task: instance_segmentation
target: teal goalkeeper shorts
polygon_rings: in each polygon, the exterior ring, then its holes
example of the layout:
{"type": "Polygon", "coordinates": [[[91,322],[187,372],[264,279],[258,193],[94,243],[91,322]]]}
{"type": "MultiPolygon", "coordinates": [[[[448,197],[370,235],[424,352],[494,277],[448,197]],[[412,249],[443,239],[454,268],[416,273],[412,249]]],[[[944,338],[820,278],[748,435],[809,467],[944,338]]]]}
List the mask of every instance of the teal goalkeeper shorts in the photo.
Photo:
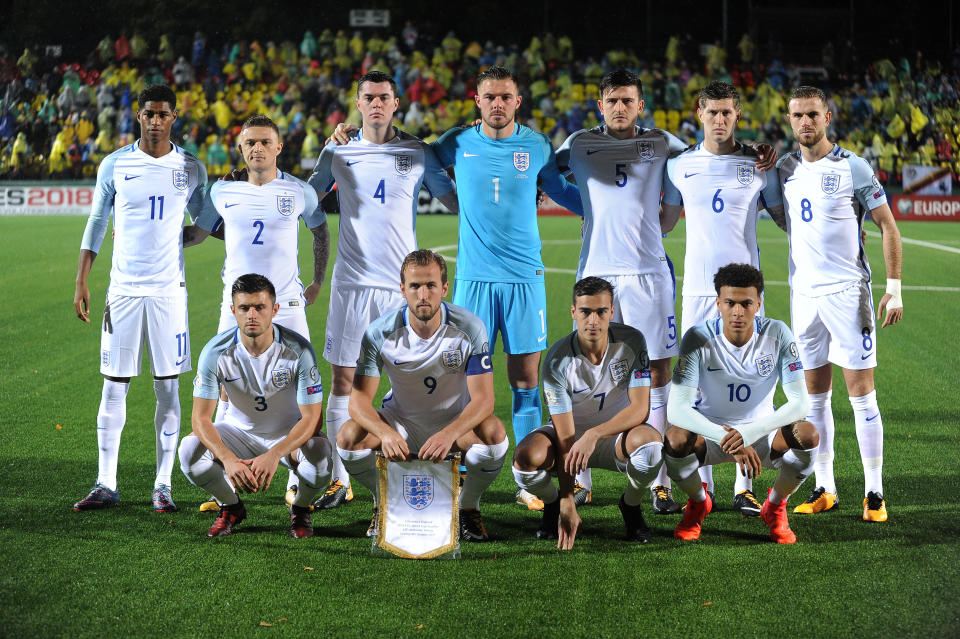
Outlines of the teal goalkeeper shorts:
{"type": "Polygon", "coordinates": [[[490,342],[490,353],[494,351],[498,331],[503,340],[504,353],[521,354],[543,351],[547,346],[546,299],[544,282],[525,283],[483,282],[457,279],[455,283],[453,303],[469,310],[475,314],[484,322],[490,342]]]}

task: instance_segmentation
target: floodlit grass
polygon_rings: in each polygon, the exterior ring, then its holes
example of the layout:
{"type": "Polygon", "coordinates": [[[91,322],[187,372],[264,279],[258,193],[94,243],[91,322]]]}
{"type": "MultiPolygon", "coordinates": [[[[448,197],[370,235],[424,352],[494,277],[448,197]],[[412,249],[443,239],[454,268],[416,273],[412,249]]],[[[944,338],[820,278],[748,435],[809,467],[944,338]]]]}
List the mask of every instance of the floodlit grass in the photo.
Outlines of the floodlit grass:
{"type": "MultiPolygon", "coordinates": [[[[719,509],[707,518],[700,542],[682,544],[670,537],[678,516],[647,516],[656,538],[643,548],[621,541],[622,522],[616,506],[625,478],[596,471],[593,503],[582,510],[583,528],[574,552],[563,554],[531,537],[540,517],[513,504],[513,480],[506,468],[482,501],[487,528],[497,540],[485,545],[464,545],[460,562],[414,562],[370,557],[370,541],[362,536],[370,517],[370,496],[359,486],[354,503],[313,516],[318,536],[306,541],[288,538],[282,475],[268,493],[247,498],[249,516],[232,537],[210,541],[204,535],[213,515],[196,511],[204,496],[175,469],[172,492],[182,512],[158,515],[149,506],[154,468],[153,390],[148,373],[132,382],[119,468],[121,505],[108,511],[77,513],[70,506],[87,492],[96,478],[95,420],[102,382],[98,372],[99,322],[110,263],[109,238],[90,276],[94,321],[87,327],[73,317],[71,301],[83,217],[0,218],[6,248],[3,255],[2,431],[0,513],[0,633],[10,637],[191,637],[212,636],[359,637],[734,636],[739,637],[952,636],[960,619],[960,545],[960,493],[957,328],[960,291],[911,290],[909,286],[960,287],[960,256],[933,247],[904,243],[905,321],[880,332],[877,383],[885,430],[885,491],[891,520],[874,526],[861,521],[862,476],[849,403],[838,374],[834,396],[840,511],[806,518],[790,515],[800,543],[790,548],[771,544],[763,523],[731,513],[732,467],[717,469],[719,509]]],[[[550,343],[570,331],[569,298],[578,251],[579,220],[568,218],[541,218],[548,289],[550,343]]],[[[186,251],[193,359],[216,330],[221,291],[222,243],[212,239],[186,251]]],[[[789,321],[786,281],[786,238],[767,220],[759,227],[769,315],[789,321]]],[[[442,216],[419,219],[420,244],[456,257],[456,218],[442,216]]],[[[904,237],[960,248],[960,226],[943,223],[901,224],[904,237]]],[[[329,289],[325,286],[319,303],[307,310],[314,343],[322,346],[329,289]]],[[[502,355],[495,357],[498,414],[508,425],[510,401],[502,355]]],[[[680,275],[684,248],[682,224],[664,241],[680,275]]],[[[885,279],[879,238],[870,236],[867,247],[878,285],[885,279]]],[[[188,433],[192,374],[182,376],[183,434],[188,433]]],[[[301,233],[301,271],[312,272],[308,233],[301,233]]],[[[760,495],[773,483],[773,471],[765,470],[755,485],[760,495]]],[[[791,501],[791,508],[814,487],[811,478],[791,501]]],[[[320,370],[329,389],[329,366],[320,370]]]]}

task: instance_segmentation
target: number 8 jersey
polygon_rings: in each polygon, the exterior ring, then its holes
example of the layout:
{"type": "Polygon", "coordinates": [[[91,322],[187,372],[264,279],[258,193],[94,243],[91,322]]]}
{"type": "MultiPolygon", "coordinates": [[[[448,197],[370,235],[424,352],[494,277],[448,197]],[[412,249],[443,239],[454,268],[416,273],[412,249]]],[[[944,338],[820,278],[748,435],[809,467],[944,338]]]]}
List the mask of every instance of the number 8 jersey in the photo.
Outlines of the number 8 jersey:
{"type": "Polygon", "coordinates": [[[868,163],[852,152],[835,145],[829,154],[814,162],[804,161],[799,150],[781,158],[777,166],[786,211],[790,249],[789,268],[792,291],[810,297],[817,297],[838,292],[858,283],[870,281],[870,269],[861,240],[862,223],[866,212],[886,203],[886,196],[868,163]]]}

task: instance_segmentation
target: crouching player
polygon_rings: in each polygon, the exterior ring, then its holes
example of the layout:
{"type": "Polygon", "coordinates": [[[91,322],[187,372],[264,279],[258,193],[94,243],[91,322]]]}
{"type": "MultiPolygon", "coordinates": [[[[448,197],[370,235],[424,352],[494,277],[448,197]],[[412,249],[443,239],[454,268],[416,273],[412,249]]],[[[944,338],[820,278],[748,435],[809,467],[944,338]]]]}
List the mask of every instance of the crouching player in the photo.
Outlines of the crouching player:
{"type": "Polygon", "coordinates": [[[780,471],[761,509],[760,516],[769,528],[772,540],[789,545],[797,540],[787,521],[786,502],[812,471],[812,454],[820,441],[815,427],[804,418],[810,405],[795,339],[783,321],[758,317],[764,280],[759,270],[747,264],[729,264],[718,269],[714,281],[720,317],[693,326],[684,334],[668,403],[668,415],[672,425],[665,435],[664,460],[671,478],[690,496],[682,520],[673,535],[686,541],[699,538],[702,522],[713,506],[697,471],[700,466],[734,461],[749,479],[759,474],[763,465],[780,471]],[[788,401],[775,410],[772,399],[779,379],[788,401]],[[697,402],[698,386],[703,399],[697,402]]]}
{"type": "Polygon", "coordinates": [[[298,476],[299,489],[290,510],[290,535],[299,539],[313,536],[310,505],[327,483],[331,472],[332,446],[322,433],[322,387],[311,343],[299,334],[272,323],[278,309],[274,285],[260,274],[245,274],[236,279],[232,287],[232,311],[238,325],[218,334],[206,344],[199,358],[192,417],[193,433],[181,440],[179,455],[183,472],[191,483],[214,496],[220,507],[218,517],[207,533],[210,537],[230,535],[234,526],[246,518],[246,510],[236,491],[255,493],[267,490],[280,462],[298,476]],[[221,421],[212,422],[221,384],[232,406],[221,421]]]}
{"type": "MultiPolygon", "coordinates": [[[[422,460],[442,461],[452,450],[463,451],[467,474],[460,493],[460,539],[478,542],[489,540],[479,510],[480,495],[499,475],[508,447],[504,426],[494,414],[493,374],[486,331],[481,320],[464,308],[442,302],[448,291],[447,270],[443,257],[429,250],[416,250],[405,257],[400,270],[401,292],[407,304],[378,318],[367,329],[363,337],[349,404],[350,419],[342,425],[337,437],[338,451],[347,471],[377,498],[377,472],[374,452],[379,449],[389,460],[402,461],[414,454],[422,460]],[[372,407],[384,368],[392,389],[384,398],[379,411],[372,407]]],[[[377,513],[376,505],[367,536],[374,536],[377,513]]]]}
{"type": "Polygon", "coordinates": [[[642,495],[656,477],[662,462],[662,437],[646,422],[650,406],[650,371],[646,343],[642,334],[632,327],[612,322],[614,297],[612,285],[601,277],[586,277],[575,283],[571,313],[578,328],[552,346],[545,359],[543,378],[544,393],[552,422],[532,432],[519,443],[515,452],[513,470],[517,484],[544,500],[544,512],[537,538],[558,538],[558,548],[571,550],[581,520],[574,501],[574,475],[590,467],[627,473],[628,484],[618,503],[626,526],[627,539],[644,543],[649,541],[651,533],[644,520],[640,505],[642,495]],[[551,481],[550,472],[558,475],[559,489],[551,481]]]}

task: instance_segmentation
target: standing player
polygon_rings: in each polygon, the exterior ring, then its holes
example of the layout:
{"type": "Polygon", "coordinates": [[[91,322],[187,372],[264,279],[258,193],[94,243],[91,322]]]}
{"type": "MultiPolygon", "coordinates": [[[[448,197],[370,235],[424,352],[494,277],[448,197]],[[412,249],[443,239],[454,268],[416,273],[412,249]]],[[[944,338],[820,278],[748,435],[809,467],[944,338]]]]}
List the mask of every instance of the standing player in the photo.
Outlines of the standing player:
{"type": "Polygon", "coordinates": [[[574,497],[574,474],[587,468],[602,468],[627,474],[628,484],[618,504],[625,522],[627,539],[647,543],[651,537],[640,507],[642,496],[662,465],[662,436],[644,421],[649,413],[650,371],[643,334],[629,326],[612,323],[614,290],[608,281],[596,277],[587,277],[574,284],[571,312],[577,330],[552,345],[544,362],[544,391],[552,423],[535,430],[518,444],[514,457],[513,472],[517,483],[543,500],[545,504],[542,523],[537,533],[537,538],[557,538],[559,549],[572,549],[580,521],[574,497]],[[551,471],[558,475],[559,491],[550,478],[551,471]]]}
{"type": "MultiPolygon", "coordinates": [[[[721,266],[731,263],[744,263],[760,268],[757,228],[760,207],[771,210],[773,218],[782,219],[783,213],[779,182],[775,174],[756,170],[757,152],[735,140],[736,127],[741,115],[739,94],[732,84],[714,81],[700,91],[697,114],[703,126],[704,142],[668,161],[661,213],[661,230],[668,232],[673,229],[683,210],[686,214],[686,245],[682,294],[681,335],[697,324],[717,316],[716,295],[713,289],[713,276],[721,266]]],[[[746,516],[759,516],[761,505],[753,492],[751,479],[737,472],[732,506],[746,516]]],[[[704,465],[699,471],[710,492],[714,490],[712,468],[704,465]]]]}
{"type": "Polygon", "coordinates": [[[801,149],[779,160],[778,169],[787,216],[786,225],[790,243],[790,274],[792,322],[800,348],[811,405],[809,420],[819,429],[821,440],[815,463],[817,489],[794,512],[810,514],[835,508],[839,501],[833,472],[834,423],[831,406],[832,363],[841,367],[853,412],[865,479],[863,520],[881,522],[888,519],[882,485],[883,428],[875,392],[876,335],[871,288],[871,274],[861,239],[863,221],[867,212],[881,230],[886,274],[886,293],[880,300],[878,317],[884,317],[883,328],[902,319],[901,279],[902,251],[900,235],[882,187],[865,160],[829,141],[825,133],[833,115],[827,108],[825,93],[816,87],[802,86],[793,91],[788,107],[788,119],[801,149]]]}
{"type": "MultiPolygon", "coordinates": [[[[502,466],[508,447],[504,426],[493,414],[494,402],[493,377],[487,336],[482,322],[468,310],[442,302],[449,288],[445,260],[431,250],[417,250],[404,258],[400,271],[404,307],[390,311],[369,326],[364,335],[349,406],[351,419],[342,425],[337,440],[338,451],[350,474],[377,496],[377,474],[374,451],[378,449],[390,460],[404,460],[414,453],[420,458],[440,462],[454,449],[464,452],[463,462],[468,471],[460,495],[461,538],[479,542],[488,540],[479,509],[480,494],[494,481],[502,466]],[[372,406],[384,368],[392,386],[378,411],[372,406]]],[[[373,536],[377,516],[376,507],[367,535],[373,536]]]]}
{"type": "MultiPolygon", "coordinates": [[[[476,99],[482,122],[474,127],[450,129],[433,145],[442,164],[454,169],[461,206],[454,304],[467,308],[482,319],[494,349],[498,332],[502,338],[512,396],[512,425],[517,443],[541,424],[542,413],[539,394],[540,352],[547,346],[546,297],[540,237],[537,222],[536,195],[538,185],[559,204],[582,215],[579,190],[560,175],[549,138],[514,121],[521,99],[515,76],[504,67],[492,66],[478,75],[476,99]]],[[[532,509],[541,509],[543,503],[518,489],[518,500],[532,509]]]]}
{"type": "Polygon", "coordinates": [[[206,344],[199,358],[192,417],[193,432],[182,440],[179,449],[182,470],[189,481],[215,497],[220,507],[218,517],[206,534],[210,537],[230,535],[234,526],[246,518],[246,510],[236,490],[251,492],[267,491],[280,462],[297,475],[299,488],[290,510],[290,535],[299,539],[313,536],[310,504],[329,479],[332,447],[320,430],[322,414],[322,386],[309,340],[272,322],[279,310],[274,285],[260,274],[244,274],[231,287],[235,325],[218,334],[206,344]],[[212,421],[222,385],[232,406],[222,420],[212,421]]]}
{"type": "Polygon", "coordinates": [[[759,270],[747,264],[729,264],[719,269],[714,278],[719,317],[698,324],[684,334],[668,406],[671,424],[664,441],[664,461],[674,482],[689,495],[688,504],[673,536],[690,541],[699,538],[702,522],[713,506],[697,471],[700,465],[735,462],[748,478],[759,474],[762,466],[780,469],[774,484],[759,514],[770,530],[771,539],[782,544],[794,544],[797,538],[789,527],[786,510],[787,501],[811,472],[813,450],[818,444],[818,433],[812,424],[803,420],[809,405],[796,343],[785,323],[756,315],[762,303],[763,277],[759,270]],[[769,400],[779,380],[787,402],[775,410],[769,400]]]}
{"type": "MultiPolygon", "coordinates": [[[[342,146],[328,145],[323,149],[309,183],[324,195],[336,184],[340,208],[337,255],[331,280],[331,294],[323,355],[332,367],[332,389],[326,416],[328,435],[335,441],[341,424],[348,418],[348,405],[362,336],[368,325],[387,311],[402,306],[403,300],[396,287],[396,274],[406,255],[417,248],[415,226],[419,192],[422,184],[450,210],[456,213],[458,204],[454,185],[438,162],[433,150],[419,139],[397,130],[391,123],[399,102],[396,85],[391,76],[379,71],[371,71],[359,79],[356,105],[362,116],[362,128],[342,146]]],[[[337,458],[330,485],[318,504],[321,508],[333,508],[352,498],[348,474],[337,458]]]]}
{"type": "MultiPolygon", "coordinates": [[[[329,232],[325,215],[319,205],[316,191],[298,178],[278,170],[277,159],[283,147],[277,125],[268,116],[256,115],[244,122],[238,140],[238,149],[246,164],[245,181],[217,181],[210,187],[202,212],[193,226],[184,227],[184,247],[202,242],[210,233],[223,228],[226,255],[222,275],[224,289],[218,333],[237,325],[232,310],[231,287],[236,278],[245,273],[258,273],[267,277],[277,288],[279,310],[275,322],[311,340],[304,307],[315,302],[324,278],[329,250],[329,232]],[[298,251],[298,221],[300,217],[313,234],[314,279],[305,290],[299,278],[298,251]]],[[[296,491],[295,476],[291,474],[287,501],[292,501],[296,491]]],[[[222,419],[227,403],[223,395],[217,418],[222,419]]],[[[202,504],[201,509],[216,509],[216,501],[202,504]]]]}
{"type": "Polygon", "coordinates": [[[101,336],[101,373],[105,376],[97,422],[99,465],[97,482],[89,494],[73,506],[75,510],[99,509],[118,504],[117,465],[120,438],[126,418],[126,399],[130,378],[139,373],[144,341],[148,349],[157,403],[155,416],[157,467],[152,502],[158,513],[177,510],[170,493],[170,481],[179,437],[180,417],[178,374],[191,370],[182,238],[185,210],[197,215],[201,210],[206,179],[205,167],[195,157],[170,142],[171,126],[177,117],[175,93],[165,85],[149,85],[139,95],[137,117],[143,137],[107,156],[100,164],[91,214],[85,229],[78,262],[74,308],[79,319],[89,323],[90,306],[87,279],[106,232],[112,209],[114,221],[114,250],[101,336]]]}

